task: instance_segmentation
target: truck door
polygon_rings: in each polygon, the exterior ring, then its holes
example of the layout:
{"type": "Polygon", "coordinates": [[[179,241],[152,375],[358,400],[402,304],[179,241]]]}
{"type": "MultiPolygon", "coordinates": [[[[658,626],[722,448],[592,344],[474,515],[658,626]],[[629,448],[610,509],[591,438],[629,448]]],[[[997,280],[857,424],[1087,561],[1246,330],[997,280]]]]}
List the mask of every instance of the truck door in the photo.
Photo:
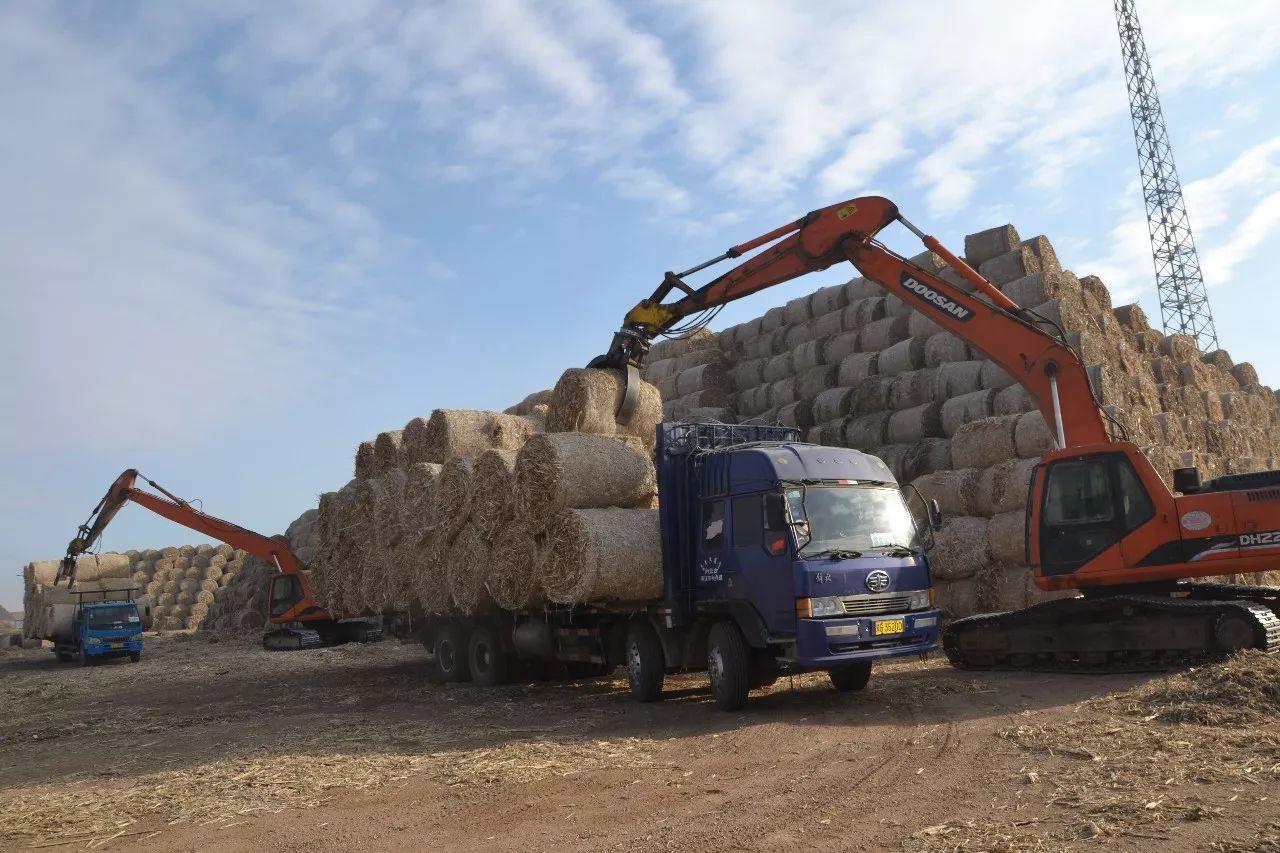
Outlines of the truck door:
{"type": "MultiPolygon", "coordinates": [[[[757,494],[733,498],[730,507],[732,540],[729,560],[735,570],[734,597],[749,600],[763,618],[771,632],[793,630],[795,617],[795,589],[791,556],[785,529],[785,516],[770,524],[766,514],[765,495],[757,494]]],[[[781,510],[781,503],[778,499],[776,509],[781,510]]]]}

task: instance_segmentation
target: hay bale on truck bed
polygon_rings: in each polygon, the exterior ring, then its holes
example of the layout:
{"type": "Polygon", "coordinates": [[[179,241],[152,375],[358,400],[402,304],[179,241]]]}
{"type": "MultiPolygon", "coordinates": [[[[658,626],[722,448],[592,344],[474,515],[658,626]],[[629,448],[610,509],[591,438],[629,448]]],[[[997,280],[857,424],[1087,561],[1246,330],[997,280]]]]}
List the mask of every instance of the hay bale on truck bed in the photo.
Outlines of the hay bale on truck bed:
{"type": "Polygon", "coordinates": [[[656,426],[662,419],[662,399],[657,387],[641,381],[633,414],[628,424],[618,424],[615,415],[623,397],[624,378],[620,371],[576,368],[565,372],[555,386],[546,421],[546,432],[580,432],[604,435],[625,434],[634,435],[650,445],[654,440],[656,426]]]}
{"type": "Polygon", "coordinates": [[[539,423],[535,418],[478,410],[436,409],[428,419],[416,418],[407,423],[402,436],[405,463],[410,464],[424,462],[441,464],[457,456],[475,457],[490,449],[518,450],[529,436],[542,430],[539,423]]]}
{"type": "Polygon", "coordinates": [[[436,485],[432,509],[431,531],[434,538],[442,545],[450,544],[468,521],[473,493],[473,480],[474,460],[469,457],[454,457],[442,466],[436,485]]]}
{"type": "Polygon", "coordinates": [[[567,508],[646,507],[657,493],[656,473],[648,453],[634,443],[613,437],[578,433],[548,433],[531,439],[518,455],[516,466],[516,504],[518,513],[534,530],[545,530],[560,511],[567,508]]]}
{"type": "Polygon", "coordinates": [[[488,450],[478,458],[473,468],[473,479],[471,515],[471,522],[486,539],[492,539],[499,529],[507,523],[514,511],[515,470],[517,457],[517,450],[488,450]]]}
{"type": "Polygon", "coordinates": [[[662,560],[658,510],[608,508],[604,509],[568,509],[558,515],[549,526],[541,572],[543,590],[550,600],[563,604],[615,601],[643,601],[658,597],[662,591],[662,560]]]}
{"type": "Polygon", "coordinates": [[[498,532],[493,541],[489,590],[496,604],[507,610],[520,610],[543,604],[545,599],[538,577],[540,558],[539,538],[523,519],[515,518],[498,532]]]}
{"type": "Polygon", "coordinates": [[[491,572],[491,549],[489,543],[474,525],[469,524],[464,526],[448,552],[446,571],[449,596],[458,612],[467,615],[474,615],[492,608],[493,602],[488,589],[488,583],[491,572]]]}

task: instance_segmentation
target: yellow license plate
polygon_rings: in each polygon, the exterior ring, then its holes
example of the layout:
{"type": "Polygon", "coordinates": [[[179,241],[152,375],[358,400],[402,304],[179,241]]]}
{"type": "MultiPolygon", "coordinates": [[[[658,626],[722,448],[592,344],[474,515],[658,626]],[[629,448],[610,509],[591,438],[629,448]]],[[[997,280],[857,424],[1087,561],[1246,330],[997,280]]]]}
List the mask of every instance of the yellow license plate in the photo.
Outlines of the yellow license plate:
{"type": "Polygon", "coordinates": [[[111,643],[110,646],[113,649],[119,649],[124,647],[124,643],[111,643]]]}
{"type": "Polygon", "coordinates": [[[905,620],[901,619],[895,620],[887,620],[879,621],[874,623],[874,634],[878,636],[903,633],[905,630],[905,620]]]}

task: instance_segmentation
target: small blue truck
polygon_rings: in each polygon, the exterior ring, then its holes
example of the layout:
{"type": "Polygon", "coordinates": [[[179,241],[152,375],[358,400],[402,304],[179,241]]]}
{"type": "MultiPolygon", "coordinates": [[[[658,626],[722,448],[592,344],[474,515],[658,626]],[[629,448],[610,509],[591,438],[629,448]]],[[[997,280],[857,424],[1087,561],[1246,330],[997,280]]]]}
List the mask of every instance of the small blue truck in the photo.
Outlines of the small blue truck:
{"type": "Polygon", "coordinates": [[[506,681],[517,664],[551,660],[571,664],[582,675],[600,674],[624,664],[634,699],[644,702],[660,699],[666,673],[707,670],[716,705],[728,711],[742,707],[751,689],[769,685],[785,672],[825,670],[838,691],[860,690],[868,683],[874,661],[933,652],[938,644],[940,613],[934,606],[926,549],[941,520],[937,505],[914,494],[915,514],[888,467],[879,458],[854,450],[801,443],[797,430],[771,426],[668,423],[659,425],[656,446],[663,561],[664,595],[657,601],[567,607],[524,613],[502,611],[477,617],[427,618],[421,633],[437,680],[497,684],[506,681]]]}
{"type": "Polygon", "coordinates": [[[54,642],[54,654],[63,662],[78,661],[82,667],[115,657],[126,657],[133,663],[139,662],[143,648],[143,623],[136,603],[131,597],[111,600],[84,601],[81,595],[75,604],[69,631],[62,632],[54,642]]]}

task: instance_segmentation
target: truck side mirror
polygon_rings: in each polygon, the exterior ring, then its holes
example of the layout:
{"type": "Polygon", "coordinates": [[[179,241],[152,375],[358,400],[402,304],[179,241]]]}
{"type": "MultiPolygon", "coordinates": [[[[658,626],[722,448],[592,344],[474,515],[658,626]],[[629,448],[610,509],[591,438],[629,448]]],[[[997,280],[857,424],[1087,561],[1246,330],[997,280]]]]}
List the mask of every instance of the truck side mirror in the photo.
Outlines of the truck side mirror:
{"type": "Polygon", "coordinates": [[[944,517],[939,502],[935,499],[929,499],[927,503],[930,526],[936,532],[942,528],[944,517]]]}

